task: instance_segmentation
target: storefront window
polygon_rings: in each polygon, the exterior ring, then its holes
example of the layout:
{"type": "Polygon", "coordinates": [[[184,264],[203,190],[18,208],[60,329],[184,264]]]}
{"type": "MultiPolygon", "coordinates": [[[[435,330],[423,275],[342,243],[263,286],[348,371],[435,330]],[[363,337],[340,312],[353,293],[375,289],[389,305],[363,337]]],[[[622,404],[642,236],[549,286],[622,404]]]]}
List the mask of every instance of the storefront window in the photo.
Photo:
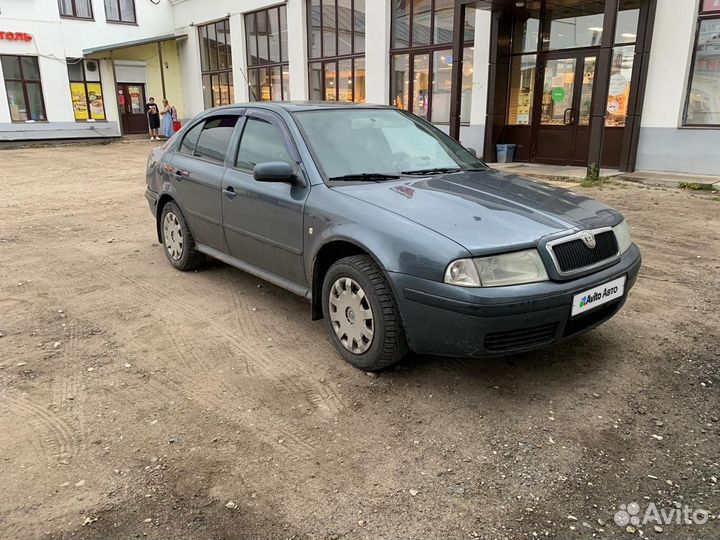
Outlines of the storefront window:
{"type": "Polygon", "coordinates": [[[583,2],[561,3],[557,4],[548,3],[546,7],[547,17],[550,25],[549,36],[544,37],[543,48],[551,50],[583,47],[600,46],[603,29],[605,0],[591,0],[583,2]]]}
{"type": "Polygon", "coordinates": [[[275,7],[246,14],[245,19],[247,50],[248,77],[250,101],[280,101],[289,99],[289,77],[287,23],[286,5],[280,5],[275,7]]]}
{"type": "Polygon", "coordinates": [[[710,17],[702,16],[699,23],[696,43],[694,52],[684,120],[684,124],[690,126],[709,126],[720,127],[720,15],[720,2],[712,3],[716,0],[706,0],[702,5],[703,11],[714,14],[710,17]]]}
{"type": "Polygon", "coordinates": [[[310,92],[310,99],[322,101],[346,101],[365,102],[365,62],[364,58],[365,44],[365,0],[308,0],[307,4],[309,25],[308,40],[310,92]]]}
{"type": "Polygon", "coordinates": [[[64,18],[93,19],[93,14],[91,0],[58,0],[60,16],[64,18]]]}
{"type": "Polygon", "coordinates": [[[616,47],[613,52],[611,74],[609,83],[608,100],[606,110],[606,127],[625,127],[631,86],[633,64],[635,55],[634,51],[635,47],[631,46],[616,47]]]}
{"type": "MultiPolygon", "coordinates": [[[[450,99],[452,84],[452,68],[454,60],[452,52],[454,17],[454,2],[450,0],[394,0],[392,6],[391,103],[397,107],[406,109],[423,118],[436,123],[448,123],[450,118],[450,99]]],[[[472,99],[473,49],[475,17],[475,9],[466,7],[466,24],[464,30],[465,45],[462,68],[463,81],[462,86],[461,121],[469,122],[472,99]]]]}
{"type": "Polygon", "coordinates": [[[527,5],[520,8],[516,8],[514,12],[512,36],[512,52],[515,53],[537,52],[540,28],[540,9],[539,4],[537,6],[533,5],[527,5]]]}
{"type": "Polygon", "coordinates": [[[201,76],[205,109],[209,108],[234,103],[234,88],[232,70],[232,56],[229,21],[228,19],[205,25],[198,26],[201,61],[201,76]]]}
{"type": "Polygon", "coordinates": [[[0,60],[4,77],[11,118],[12,122],[39,121],[46,121],[44,102],[38,61],[38,57],[1,55],[0,60]]]}
{"type": "Polygon", "coordinates": [[[511,68],[510,87],[510,95],[507,125],[530,125],[532,121],[533,102],[536,73],[536,55],[527,55],[525,56],[516,56],[512,58],[511,68]]]}
{"type": "Polygon", "coordinates": [[[81,59],[67,59],[67,65],[75,121],[106,120],[100,74],[98,62],[93,60],[85,61],[81,59]]]}
{"type": "Polygon", "coordinates": [[[640,9],[641,5],[641,0],[620,0],[618,10],[615,40],[615,44],[630,43],[634,43],[637,39],[637,33],[640,9]]]}

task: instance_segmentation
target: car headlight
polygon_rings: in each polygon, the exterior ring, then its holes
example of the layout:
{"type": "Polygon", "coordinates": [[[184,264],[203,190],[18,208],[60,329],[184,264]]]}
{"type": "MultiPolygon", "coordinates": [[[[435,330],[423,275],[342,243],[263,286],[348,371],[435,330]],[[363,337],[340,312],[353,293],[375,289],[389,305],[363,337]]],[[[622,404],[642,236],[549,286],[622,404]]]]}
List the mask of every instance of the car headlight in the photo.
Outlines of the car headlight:
{"type": "Polygon", "coordinates": [[[477,269],[475,266],[473,259],[462,259],[451,262],[446,269],[444,281],[446,283],[463,287],[480,287],[481,284],[477,269]]]}
{"type": "Polygon", "coordinates": [[[620,255],[629,249],[632,244],[629,228],[626,220],[623,220],[620,224],[616,225],[613,229],[617,241],[620,255]]]}
{"type": "Polygon", "coordinates": [[[445,276],[445,283],[466,287],[493,287],[525,284],[549,280],[540,255],[536,249],[522,251],[487,257],[471,259],[463,259],[455,261],[448,266],[445,276]]]}

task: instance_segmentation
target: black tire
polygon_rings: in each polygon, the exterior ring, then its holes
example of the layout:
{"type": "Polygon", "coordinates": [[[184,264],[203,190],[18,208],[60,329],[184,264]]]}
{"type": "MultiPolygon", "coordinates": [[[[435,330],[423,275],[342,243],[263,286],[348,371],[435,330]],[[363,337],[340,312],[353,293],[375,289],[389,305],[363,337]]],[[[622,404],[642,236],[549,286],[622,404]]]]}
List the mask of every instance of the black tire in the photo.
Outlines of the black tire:
{"type": "MultiPolygon", "coordinates": [[[[400,362],[407,354],[408,348],[398,308],[390,287],[383,273],[368,255],[356,255],[341,259],[334,263],[325,275],[322,290],[323,313],[330,335],[340,354],[347,362],[364,371],[380,371],[400,362]],[[331,316],[330,296],[332,288],[338,279],[344,277],[352,279],[362,288],[372,311],[373,336],[368,349],[360,353],[356,353],[348,349],[337,335],[331,316]]],[[[353,315],[353,324],[357,321],[353,315]]]]}
{"type": "Polygon", "coordinates": [[[168,202],[163,208],[160,221],[160,228],[163,250],[170,263],[177,269],[183,271],[190,271],[196,269],[205,259],[204,255],[197,250],[194,238],[187,224],[187,222],[180,208],[173,202],[168,202]],[[177,256],[178,250],[177,243],[171,238],[166,239],[166,231],[165,225],[168,214],[172,214],[177,227],[181,234],[180,237],[182,245],[179,251],[181,255],[177,256]],[[174,248],[175,257],[172,253],[174,248]]]}

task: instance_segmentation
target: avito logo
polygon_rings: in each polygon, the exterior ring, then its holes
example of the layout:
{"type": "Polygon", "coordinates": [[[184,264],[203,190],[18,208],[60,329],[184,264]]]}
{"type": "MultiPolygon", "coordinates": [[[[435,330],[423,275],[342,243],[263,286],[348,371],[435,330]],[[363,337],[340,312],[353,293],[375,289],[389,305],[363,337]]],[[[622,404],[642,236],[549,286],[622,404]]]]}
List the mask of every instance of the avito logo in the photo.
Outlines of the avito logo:
{"type": "Polygon", "coordinates": [[[598,291],[590,295],[585,296],[581,298],[579,305],[580,308],[583,308],[588,305],[594,302],[602,299],[606,297],[611,296],[617,293],[619,289],[618,286],[613,286],[615,287],[605,288],[602,293],[598,291]]]}

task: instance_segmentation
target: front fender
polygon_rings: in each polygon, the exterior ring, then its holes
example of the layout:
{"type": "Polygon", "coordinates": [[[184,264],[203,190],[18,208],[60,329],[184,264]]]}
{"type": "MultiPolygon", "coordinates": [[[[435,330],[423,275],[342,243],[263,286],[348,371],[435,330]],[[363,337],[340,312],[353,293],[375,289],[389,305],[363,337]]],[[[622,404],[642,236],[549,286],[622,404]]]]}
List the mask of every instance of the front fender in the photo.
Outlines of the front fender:
{"type": "Polygon", "coordinates": [[[342,241],[354,244],[372,256],[381,268],[388,272],[402,273],[441,282],[449,261],[470,256],[466,249],[455,242],[421,225],[389,211],[347,196],[325,186],[319,186],[312,190],[306,203],[305,212],[306,241],[305,254],[306,275],[311,276],[315,257],[322,247],[333,241],[342,241]]]}

